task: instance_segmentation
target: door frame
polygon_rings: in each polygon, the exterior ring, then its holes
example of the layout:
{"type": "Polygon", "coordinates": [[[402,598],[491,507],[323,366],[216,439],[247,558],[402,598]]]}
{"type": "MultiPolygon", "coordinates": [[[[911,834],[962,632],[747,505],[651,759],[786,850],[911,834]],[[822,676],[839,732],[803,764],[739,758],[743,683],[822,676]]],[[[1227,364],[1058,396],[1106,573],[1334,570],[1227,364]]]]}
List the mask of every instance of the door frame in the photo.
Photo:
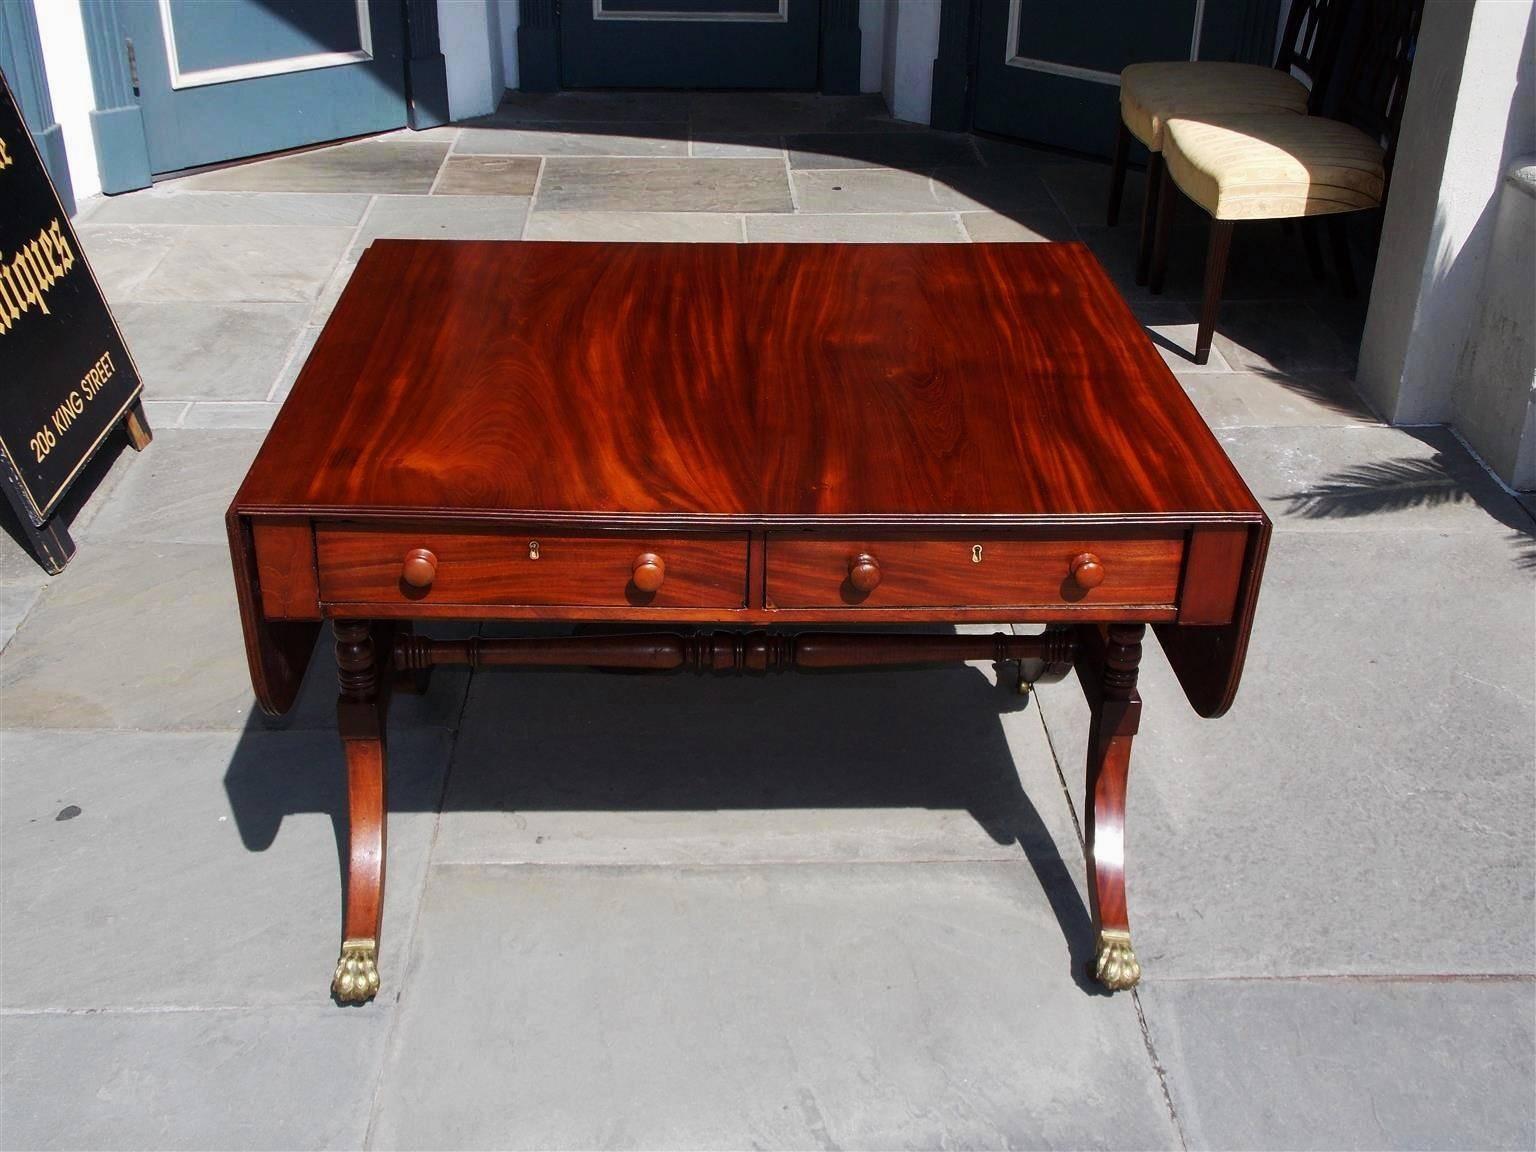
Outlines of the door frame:
{"type": "Polygon", "coordinates": [[[33,0],[13,0],[9,3],[0,3],[0,69],[5,72],[29,133],[67,214],[72,217],[76,209],[61,127],[55,118],[42,51],[33,0]]]}
{"type": "MultiPolygon", "coordinates": [[[[971,131],[974,125],[981,38],[981,0],[941,0],[939,47],[933,68],[931,127],[951,131],[971,131]]],[[[1240,3],[1199,4],[1200,22],[1195,38],[1200,59],[1270,64],[1273,60],[1282,0],[1244,0],[1240,3]]]]}
{"type": "MultiPolygon", "coordinates": [[[[861,43],[859,20],[859,0],[820,0],[819,59],[817,90],[825,94],[857,94],[860,89],[861,43]]],[[[519,91],[548,92],[561,90],[560,23],[561,0],[519,0],[518,55],[519,91]]]]}
{"type": "MultiPolygon", "coordinates": [[[[150,186],[152,182],[146,131],[138,94],[137,80],[119,14],[120,6],[137,0],[98,0],[80,5],[96,108],[89,113],[103,192],[113,194],[150,186]]],[[[404,28],[405,95],[408,126],[418,130],[448,122],[446,69],[439,42],[436,0],[397,0],[404,28]]]]}

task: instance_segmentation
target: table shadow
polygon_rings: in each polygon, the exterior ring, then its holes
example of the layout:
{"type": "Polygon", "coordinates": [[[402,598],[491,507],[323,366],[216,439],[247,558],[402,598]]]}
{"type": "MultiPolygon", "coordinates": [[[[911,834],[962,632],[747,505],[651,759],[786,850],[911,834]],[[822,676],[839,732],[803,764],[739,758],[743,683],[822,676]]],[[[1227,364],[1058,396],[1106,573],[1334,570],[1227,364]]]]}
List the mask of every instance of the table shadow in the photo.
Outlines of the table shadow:
{"type": "MultiPolygon", "coordinates": [[[[390,751],[388,801],[390,812],[647,812],[782,809],[925,809],[966,811],[996,844],[1018,846],[1048,902],[1067,946],[1073,981],[1088,994],[1103,991],[1089,974],[1094,943],[1090,915],[1073,877],[1084,867],[1076,837],[1069,866],[1036,804],[1066,804],[1053,763],[1035,767],[1052,794],[1032,798],[1024,789],[1004,724],[1006,715],[1036,706],[1013,690],[1013,670],[999,666],[995,682],[979,666],[951,665],[923,670],[797,673],[766,677],[722,677],[675,674],[624,675],[590,671],[476,671],[468,688],[446,775],[410,761],[398,730],[390,751]]],[[[320,813],[332,818],[340,860],[345,860],[345,791],[339,745],[326,764],[280,762],[260,737],[241,739],[224,780],[232,812],[246,848],[264,852],[289,814],[320,813]]],[[[248,737],[271,729],[253,721],[248,737]]]]}

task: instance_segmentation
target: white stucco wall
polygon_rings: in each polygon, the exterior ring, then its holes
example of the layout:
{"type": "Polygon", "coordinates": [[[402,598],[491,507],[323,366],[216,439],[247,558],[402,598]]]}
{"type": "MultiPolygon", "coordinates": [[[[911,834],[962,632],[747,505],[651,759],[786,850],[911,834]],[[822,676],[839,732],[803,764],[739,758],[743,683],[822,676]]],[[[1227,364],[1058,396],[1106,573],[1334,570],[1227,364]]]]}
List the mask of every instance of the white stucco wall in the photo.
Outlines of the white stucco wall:
{"type": "Polygon", "coordinates": [[[932,72],[939,41],[940,0],[887,0],[884,15],[881,91],[892,114],[895,118],[926,124],[931,120],[932,72]]]}
{"type": "Polygon", "coordinates": [[[62,130],[71,183],[78,207],[86,198],[100,194],[101,186],[89,116],[95,106],[79,4],[64,0],[44,0],[34,6],[55,120],[62,130]]]}
{"type": "Polygon", "coordinates": [[[500,102],[505,86],[505,65],[503,52],[499,0],[438,0],[439,40],[445,61],[450,115],[455,120],[490,114],[500,102]]]}
{"type": "Polygon", "coordinates": [[[500,9],[499,18],[504,84],[507,89],[514,90],[518,87],[518,49],[517,32],[520,21],[520,9],[519,0],[497,0],[500,9]]]}
{"type": "Polygon", "coordinates": [[[859,0],[859,16],[861,39],[860,74],[860,91],[867,93],[881,92],[884,70],[884,31],[886,0],[859,0]]]}
{"type": "Polygon", "coordinates": [[[1427,0],[1407,99],[1356,380],[1375,407],[1397,423],[1443,422],[1453,418],[1455,376],[1478,316],[1501,184],[1512,156],[1536,149],[1536,126],[1518,114],[1517,96],[1523,68],[1529,70],[1531,0],[1427,0]]]}

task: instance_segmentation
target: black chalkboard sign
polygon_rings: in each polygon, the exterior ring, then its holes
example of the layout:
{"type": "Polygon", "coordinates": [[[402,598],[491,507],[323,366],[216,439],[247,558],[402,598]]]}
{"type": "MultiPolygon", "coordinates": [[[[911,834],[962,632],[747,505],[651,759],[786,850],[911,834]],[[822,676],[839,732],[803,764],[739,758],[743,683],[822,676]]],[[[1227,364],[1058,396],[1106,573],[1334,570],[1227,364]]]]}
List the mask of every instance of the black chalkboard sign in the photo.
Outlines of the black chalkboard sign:
{"type": "Polygon", "coordinates": [[[119,422],[131,416],[129,432],[138,448],[149,439],[139,405],[140,378],[38,154],[8,84],[0,77],[0,342],[0,482],[46,568],[57,571],[73,550],[61,526],[41,532],[83,467],[119,422]]]}

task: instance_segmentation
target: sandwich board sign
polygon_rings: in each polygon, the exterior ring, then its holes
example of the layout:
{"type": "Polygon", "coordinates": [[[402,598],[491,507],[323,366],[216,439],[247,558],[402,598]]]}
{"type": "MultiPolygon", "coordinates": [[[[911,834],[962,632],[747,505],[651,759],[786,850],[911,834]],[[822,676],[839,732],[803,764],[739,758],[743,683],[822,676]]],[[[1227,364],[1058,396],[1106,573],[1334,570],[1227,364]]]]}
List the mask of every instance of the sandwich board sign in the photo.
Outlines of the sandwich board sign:
{"type": "Polygon", "coordinates": [[[140,451],[152,438],[140,402],[142,386],[135,366],[39,156],[7,82],[0,75],[0,484],[38,561],[50,572],[60,572],[75,550],[64,526],[55,515],[71,484],[119,423],[125,424],[131,444],[140,451]]]}

